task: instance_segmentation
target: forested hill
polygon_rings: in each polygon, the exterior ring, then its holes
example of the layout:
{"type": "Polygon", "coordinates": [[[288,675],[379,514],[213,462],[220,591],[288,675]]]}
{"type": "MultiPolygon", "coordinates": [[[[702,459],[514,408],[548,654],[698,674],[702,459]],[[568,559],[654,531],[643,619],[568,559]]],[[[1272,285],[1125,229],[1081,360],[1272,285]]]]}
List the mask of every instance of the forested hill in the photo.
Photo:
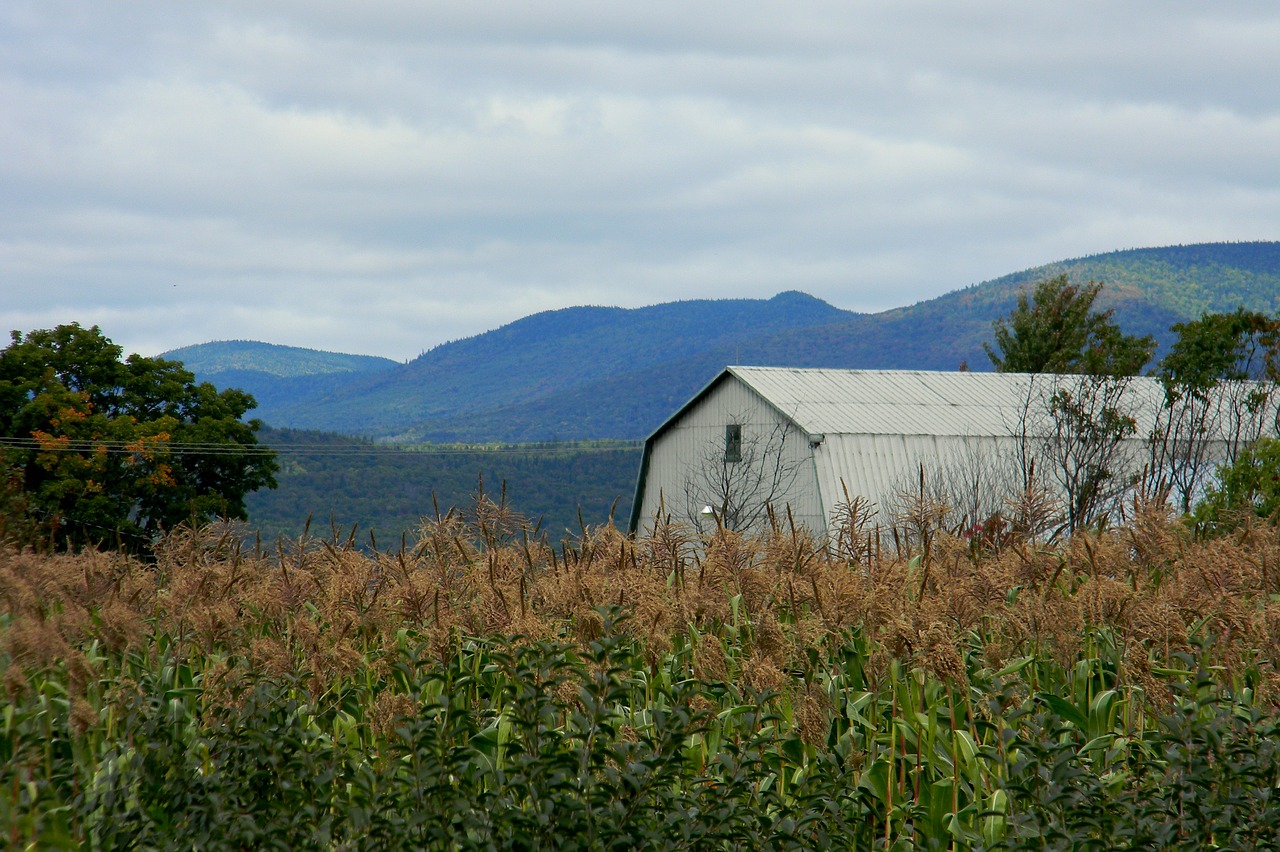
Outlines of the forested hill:
{"type": "MultiPolygon", "coordinates": [[[[717,348],[727,348],[758,335],[824,324],[854,316],[804,294],[788,291],[771,299],[701,300],[662,304],[638,309],[576,307],[534,314],[490,332],[436,347],[406,365],[358,374],[305,376],[298,379],[241,375],[241,386],[259,398],[258,416],[274,426],[334,431],[373,437],[404,436],[420,423],[470,415],[513,404],[526,404],[632,371],[717,348]]],[[[218,384],[219,377],[196,370],[197,374],[218,384]]]]}
{"type": "Polygon", "coordinates": [[[366,372],[286,377],[251,376],[240,384],[260,398],[260,417],[275,426],[330,430],[375,437],[448,441],[525,441],[642,438],[727,364],[923,369],[991,369],[982,348],[994,320],[1009,313],[1020,289],[1037,280],[1065,272],[1075,281],[1103,280],[1102,306],[1113,308],[1123,330],[1167,341],[1172,323],[1242,306],[1271,313],[1280,312],[1280,241],[1134,249],[1057,262],[956,290],[934,299],[877,314],[853,314],[801,293],[789,292],[768,300],[707,300],[671,303],[638,309],[579,307],[537,314],[484,334],[440,346],[409,363],[366,372]]]}
{"type": "Polygon", "coordinates": [[[990,282],[992,290],[1016,288],[1044,277],[1067,271],[1073,279],[1105,281],[1110,298],[1118,304],[1134,301],[1144,301],[1166,307],[1180,316],[1195,317],[1205,312],[1231,311],[1240,306],[1272,314],[1280,313],[1280,242],[1243,242],[1239,243],[1217,243],[1157,248],[1132,249],[1090,256],[1027,270],[990,282]]]}
{"type": "Polygon", "coordinates": [[[382,370],[396,366],[397,362],[390,359],[371,356],[345,354],[252,341],[234,340],[193,345],[163,353],[166,359],[182,361],[188,369],[204,376],[210,376],[226,373],[251,373],[283,378],[294,378],[314,375],[349,374],[382,370]]]}

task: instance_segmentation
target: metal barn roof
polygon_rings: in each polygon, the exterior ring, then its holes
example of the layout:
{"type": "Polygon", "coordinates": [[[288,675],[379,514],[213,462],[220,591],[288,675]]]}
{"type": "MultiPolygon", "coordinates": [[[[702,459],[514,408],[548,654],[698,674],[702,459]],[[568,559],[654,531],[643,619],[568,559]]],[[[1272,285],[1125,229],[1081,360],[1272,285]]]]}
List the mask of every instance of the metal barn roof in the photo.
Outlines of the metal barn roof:
{"type": "Polygon", "coordinates": [[[942,372],[731,367],[727,370],[750,387],[809,433],[931,435],[1009,434],[1010,418],[1026,393],[1026,376],[990,373],[946,373],[942,372]]]}
{"type": "MultiPolygon", "coordinates": [[[[1024,374],[882,370],[813,369],[733,366],[725,370],[759,393],[768,403],[809,433],[926,436],[1008,436],[1027,397],[1028,385],[1034,378],[1024,374]]],[[[1144,396],[1157,390],[1152,379],[1134,379],[1131,388],[1144,396]]]]}
{"type": "MultiPolygon", "coordinates": [[[[1054,376],[1004,373],[728,366],[649,435],[648,444],[670,428],[727,378],[734,377],[750,388],[778,412],[809,433],[863,435],[950,436],[1010,436],[1028,397],[1028,384],[1054,381],[1054,376]]],[[[1126,392],[1130,409],[1138,418],[1140,432],[1158,410],[1164,392],[1158,380],[1147,377],[1132,377],[1126,392]]]]}

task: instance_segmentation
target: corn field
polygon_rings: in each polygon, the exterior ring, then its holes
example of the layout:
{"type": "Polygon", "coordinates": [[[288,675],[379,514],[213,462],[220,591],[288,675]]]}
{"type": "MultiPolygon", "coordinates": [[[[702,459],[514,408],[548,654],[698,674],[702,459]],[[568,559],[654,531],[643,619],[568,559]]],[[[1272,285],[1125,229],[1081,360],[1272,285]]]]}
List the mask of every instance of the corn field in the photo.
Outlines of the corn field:
{"type": "Polygon", "coordinates": [[[1050,545],[1017,535],[874,529],[857,514],[825,545],[778,517],[759,537],[664,524],[632,538],[607,525],[552,543],[500,504],[482,498],[467,511],[435,515],[398,548],[365,549],[340,528],[265,547],[229,524],[176,531],[145,561],[119,553],[0,551],[0,827],[10,848],[390,849],[1071,848],[1280,848],[1280,674],[1280,534],[1261,521],[1209,539],[1195,535],[1162,504],[1132,504],[1121,525],[1050,545]]]}

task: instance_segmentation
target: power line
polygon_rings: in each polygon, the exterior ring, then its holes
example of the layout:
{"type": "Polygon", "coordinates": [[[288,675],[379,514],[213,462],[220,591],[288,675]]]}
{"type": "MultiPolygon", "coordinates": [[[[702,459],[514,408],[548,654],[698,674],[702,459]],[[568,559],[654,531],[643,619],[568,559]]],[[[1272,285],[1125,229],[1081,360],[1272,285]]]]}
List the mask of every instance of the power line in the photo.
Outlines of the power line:
{"type": "Polygon", "coordinates": [[[329,456],[333,457],[402,455],[435,456],[551,455],[569,452],[611,452],[641,449],[644,443],[639,441],[622,441],[603,444],[575,442],[542,442],[526,444],[468,445],[337,445],[326,443],[294,443],[277,445],[133,440],[55,438],[43,441],[33,438],[0,437],[0,450],[7,448],[40,452],[105,453],[112,455],[138,455],[155,452],[183,455],[220,456],[329,456]]]}

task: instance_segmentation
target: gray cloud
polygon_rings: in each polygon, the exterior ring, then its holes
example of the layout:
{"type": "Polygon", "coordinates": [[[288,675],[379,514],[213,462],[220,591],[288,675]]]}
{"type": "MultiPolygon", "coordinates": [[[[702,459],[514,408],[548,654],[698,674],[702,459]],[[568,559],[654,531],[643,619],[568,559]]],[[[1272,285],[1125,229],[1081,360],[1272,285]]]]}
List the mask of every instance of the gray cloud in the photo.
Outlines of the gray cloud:
{"type": "Polygon", "coordinates": [[[0,255],[0,324],[25,329],[73,320],[96,323],[125,347],[149,353],[206,339],[245,338],[403,358],[537,310],[584,303],[634,306],[677,298],[761,296],[797,287],[850,310],[884,310],[1034,264],[1117,248],[1219,239],[1274,239],[1280,222],[1280,113],[1273,82],[1280,77],[1280,14],[1256,3],[973,2],[631,3],[316,2],[127,3],[12,0],[0,14],[0,255]]]}

